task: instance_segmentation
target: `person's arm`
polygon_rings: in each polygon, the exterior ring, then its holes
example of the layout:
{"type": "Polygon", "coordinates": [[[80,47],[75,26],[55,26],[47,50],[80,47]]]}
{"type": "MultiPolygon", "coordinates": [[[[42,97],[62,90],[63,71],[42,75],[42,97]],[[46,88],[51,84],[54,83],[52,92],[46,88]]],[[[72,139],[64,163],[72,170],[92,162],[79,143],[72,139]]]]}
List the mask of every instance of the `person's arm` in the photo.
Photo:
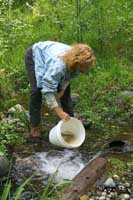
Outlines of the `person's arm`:
{"type": "Polygon", "coordinates": [[[44,96],[46,100],[48,107],[55,112],[57,116],[61,119],[67,120],[70,119],[70,115],[63,111],[62,109],[58,104],[56,98],[53,93],[48,93],[44,94],[44,96]]]}
{"type": "Polygon", "coordinates": [[[64,94],[65,90],[62,90],[56,94],[55,97],[57,101],[58,102],[64,94]]]}
{"type": "Polygon", "coordinates": [[[57,115],[59,118],[65,120],[69,120],[70,119],[70,115],[68,113],[64,112],[60,106],[56,106],[58,107],[54,107],[53,110],[57,115]]]}
{"type": "Polygon", "coordinates": [[[60,90],[55,97],[58,102],[64,94],[66,89],[70,83],[68,80],[65,80],[61,86],[60,85],[60,90]]]}

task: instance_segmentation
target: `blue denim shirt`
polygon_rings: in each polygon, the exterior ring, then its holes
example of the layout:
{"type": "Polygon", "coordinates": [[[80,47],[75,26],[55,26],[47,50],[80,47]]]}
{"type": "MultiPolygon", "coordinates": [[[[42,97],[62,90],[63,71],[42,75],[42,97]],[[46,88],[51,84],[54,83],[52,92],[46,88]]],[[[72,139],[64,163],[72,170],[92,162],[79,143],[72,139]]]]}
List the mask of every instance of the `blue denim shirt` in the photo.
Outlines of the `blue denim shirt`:
{"type": "Polygon", "coordinates": [[[54,93],[58,92],[57,91],[59,84],[61,88],[65,89],[68,85],[70,80],[79,74],[79,72],[74,72],[70,73],[67,69],[66,65],[62,59],[60,58],[65,52],[71,48],[71,46],[62,43],[50,41],[45,41],[43,42],[39,42],[34,44],[32,48],[33,55],[33,59],[35,64],[35,74],[37,82],[37,87],[39,88],[43,88],[41,89],[42,95],[43,93],[46,98],[47,102],[51,108],[58,106],[58,105],[54,97],[54,93]],[[49,98],[54,98],[50,102],[49,98]],[[53,101],[55,102],[51,103],[49,103],[53,101]]]}

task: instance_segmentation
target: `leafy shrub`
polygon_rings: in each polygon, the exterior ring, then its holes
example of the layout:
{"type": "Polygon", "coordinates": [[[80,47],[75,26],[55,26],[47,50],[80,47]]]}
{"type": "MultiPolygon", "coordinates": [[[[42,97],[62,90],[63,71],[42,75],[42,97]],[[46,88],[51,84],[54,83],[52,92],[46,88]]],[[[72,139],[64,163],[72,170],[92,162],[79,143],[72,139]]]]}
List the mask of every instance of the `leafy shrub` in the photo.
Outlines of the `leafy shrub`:
{"type": "Polygon", "coordinates": [[[22,143],[23,141],[22,137],[19,134],[18,136],[17,126],[16,128],[16,123],[12,124],[10,124],[10,121],[5,119],[4,119],[0,121],[0,139],[1,143],[0,144],[0,148],[1,150],[6,152],[7,150],[8,145],[13,145],[18,143],[22,143]]]}

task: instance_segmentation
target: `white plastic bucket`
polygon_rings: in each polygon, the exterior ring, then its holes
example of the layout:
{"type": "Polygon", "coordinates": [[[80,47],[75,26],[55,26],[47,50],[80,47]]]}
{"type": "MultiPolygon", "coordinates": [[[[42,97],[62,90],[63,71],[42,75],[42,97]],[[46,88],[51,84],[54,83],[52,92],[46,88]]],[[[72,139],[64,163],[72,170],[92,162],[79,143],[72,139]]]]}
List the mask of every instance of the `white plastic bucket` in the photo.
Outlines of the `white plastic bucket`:
{"type": "Polygon", "coordinates": [[[81,146],[85,139],[85,130],[80,120],[79,120],[75,118],[71,117],[70,119],[66,121],[64,120],[59,121],[59,123],[50,130],[49,135],[49,141],[53,144],[62,147],[71,148],[75,148],[81,146]]]}

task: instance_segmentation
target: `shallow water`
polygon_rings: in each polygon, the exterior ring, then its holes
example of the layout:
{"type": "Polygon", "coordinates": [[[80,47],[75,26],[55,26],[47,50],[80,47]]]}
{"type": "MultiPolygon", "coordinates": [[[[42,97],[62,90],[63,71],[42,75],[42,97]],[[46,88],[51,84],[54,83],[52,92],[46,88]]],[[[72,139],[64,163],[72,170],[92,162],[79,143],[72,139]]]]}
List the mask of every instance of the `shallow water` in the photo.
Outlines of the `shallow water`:
{"type": "Polygon", "coordinates": [[[44,174],[52,175],[53,174],[57,171],[57,175],[55,177],[55,182],[59,182],[63,179],[70,179],[70,180],[78,173],[82,170],[85,165],[85,163],[82,158],[81,154],[77,151],[70,150],[66,149],[65,149],[62,151],[53,150],[48,152],[37,153],[35,154],[36,158],[39,163],[39,165],[38,170],[42,172],[42,176],[44,174]]]}
{"type": "Polygon", "coordinates": [[[39,141],[35,140],[32,143],[31,141],[27,144],[23,146],[23,148],[19,147],[19,148],[15,150],[15,153],[18,153],[19,157],[24,158],[29,158],[26,160],[32,160],[34,157],[34,160],[37,165],[36,171],[40,173],[43,178],[41,178],[45,181],[47,181],[49,177],[55,173],[57,170],[57,174],[55,178],[55,182],[59,182],[64,179],[70,179],[70,180],[78,174],[90,160],[100,155],[103,155],[108,157],[113,156],[122,159],[124,159],[126,163],[129,159],[130,160],[132,150],[131,148],[133,139],[132,135],[133,131],[133,127],[131,124],[130,126],[120,127],[119,132],[116,133],[118,134],[112,134],[107,137],[103,134],[93,130],[90,130],[86,131],[86,139],[83,145],[79,148],[71,149],[61,148],[54,146],[49,143],[48,138],[46,140],[45,138],[39,141]],[[115,151],[117,150],[112,151],[112,150],[109,146],[110,141],[114,141],[118,140],[124,141],[125,145],[121,147],[121,151],[115,151]]]}
{"type": "Polygon", "coordinates": [[[75,139],[76,139],[75,135],[71,132],[70,131],[68,132],[69,131],[61,133],[62,136],[65,142],[69,144],[75,144],[75,139]]]}

